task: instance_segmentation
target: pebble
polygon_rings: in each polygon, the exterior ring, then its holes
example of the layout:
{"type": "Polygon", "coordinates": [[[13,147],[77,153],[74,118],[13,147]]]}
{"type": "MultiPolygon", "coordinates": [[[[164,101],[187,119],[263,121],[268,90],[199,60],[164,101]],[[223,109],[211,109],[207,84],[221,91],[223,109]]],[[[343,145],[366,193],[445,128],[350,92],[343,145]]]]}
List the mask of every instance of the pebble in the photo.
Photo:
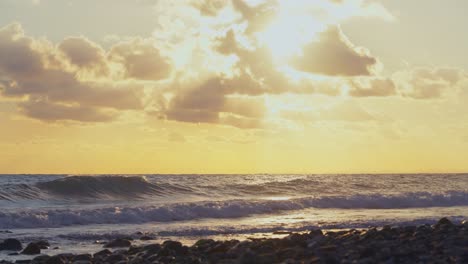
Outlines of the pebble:
{"type": "MultiPolygon", "coordinates": [[[[202,239],[189,247],[177,241],[166,241],[161,244],[155,244],[132,246],[129,240],[123,239],[117,239],[105,245],[121,248],[113,252],[108,249],[101,250],[93,255],[89,254],[61,254],[51,257],[42,255],[23,263],[48,264],[91,264],[118,263],[122,264],[169,263],[221,263],[225,264],[274,263],[413,263],[468,263],[468,230],[466,221],[460,224],[454,223],[444,217],[433,226],[427,225],[418,226],[371,228],[363,230],[353,230],[329,232],[324,234],[321,230],[313,230],[308,233],[292,233],[283,238],[257,239],[242,241],[233,240],[225,241],[216,241],[212,239],[202,239]]],[[[31,247],[38,246],[34,243],[30,243],[25,250],[31,247]]],[[[0,261],[1,264],[10,263],[6,261],[0,261]]]]}

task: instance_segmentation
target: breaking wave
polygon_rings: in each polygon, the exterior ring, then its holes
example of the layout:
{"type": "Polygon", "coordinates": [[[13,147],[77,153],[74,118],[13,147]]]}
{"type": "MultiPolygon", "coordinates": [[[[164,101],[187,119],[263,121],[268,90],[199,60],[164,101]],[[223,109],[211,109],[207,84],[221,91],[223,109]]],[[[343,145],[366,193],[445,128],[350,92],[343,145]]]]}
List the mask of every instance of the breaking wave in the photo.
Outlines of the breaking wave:
{"type": "MultiPolygon", "coordinates": [[[[468,193],[461,191],[453,191],[437,194],[422,192],[405,193],[397,195],[381,195],[377,194],[369,195],[332,196],[318,197],[307,197],[284,200],[242,200],[210,201],[139,206],[78,209],[44,209],[9,212],[0,212],[0,228],[21,228],[54,227],[97,224],[133,224],[155,222],[166,222],[201,219],[206,218],[234,218],[245,217],[257,214],[268,214],[291,210],[298,210],[310,208],[366,209],[392,209],[437,207],[468,206],[468,193]]],[[[145,190],[160,192],[152,184],[148,184],[144,179],[139,179],[136,183],[134,182],[127,187],[122,186],[126,192],[136,191],[141,192],[141,187],[145,190]]],[[[104,191],[114,194],[115,186],[110,189],[95,187],[101,185],[99,179],[97,182],[91,181],[95,185],[76,192],[80,194],[92,192],[100,193],[104,191]]],[[[57,188],[65,183],[47,184],[48,188],[57,188]]],[[[65,185],[76,185],[67,180],[65,185]]],[[[120,179],[124,184],[128,184],[125,179],[120,179]]]]}

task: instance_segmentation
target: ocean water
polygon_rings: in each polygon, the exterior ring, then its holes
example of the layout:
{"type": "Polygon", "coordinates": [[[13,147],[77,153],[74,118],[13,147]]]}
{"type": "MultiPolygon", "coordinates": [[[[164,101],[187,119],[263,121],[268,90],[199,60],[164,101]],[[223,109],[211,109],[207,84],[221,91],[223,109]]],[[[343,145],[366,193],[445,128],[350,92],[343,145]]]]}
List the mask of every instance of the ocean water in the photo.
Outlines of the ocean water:
{"type": "MultiPolygon", "coordinates": [[[[126,236],[138,239],[138,231],[155,237],[155,241],[174,239],[190,244],[200,238],[208,237],[222,239],[273,236],[276,231],[305,231],[312,228],[331,229],[364,228],[372,226],[432,224],[445,215],[455,221],[468,220],[468,174],[358,175],[262,175],[0,175],[0,240],[10,237],[18,238],[24,242],[43,239],[60,248],[44,253],[81,252],[97,251],[103,246],[95,242],[126,236]]],[[[0,252],[0,259],[14,258],[0,252]]]]}

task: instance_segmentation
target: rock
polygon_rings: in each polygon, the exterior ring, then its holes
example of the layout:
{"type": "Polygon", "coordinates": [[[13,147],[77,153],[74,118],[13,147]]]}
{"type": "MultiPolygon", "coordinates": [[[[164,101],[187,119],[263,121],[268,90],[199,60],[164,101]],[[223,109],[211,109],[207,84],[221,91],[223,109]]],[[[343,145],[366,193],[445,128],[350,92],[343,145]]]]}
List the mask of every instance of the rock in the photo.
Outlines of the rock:
{"type": "Polygon", "coordinates": [[[111,263],[116,263],[122,261],[128,261],[128,257],[122,254],[113,254],[109,256],[105,259],[106,262],[111,263]]]}
{"type": "Polygon", "coordinates": [[[309,233],[309,236],[313,237],[316,236],[323,236],[323,234],[322,230],[318,229],[313,229],[315,230],[311,230],[309,233]]]}
{"type": "Polygon", "coordinates": [[[33,263],[44,263],[50,259],[51,257],[47,255],[42,255],[38,256],[33,259],[33,263]]]}
{"type": "Polygon", "coordinates": [[[189,251],[188,247],[182,245],[180,242],[176,241],[172,241],[168,240],[168,241],[163,242],[162,247],[163,245],[163,249],[165,249],[169,250],[173,252],[177,255],[184,255],[188,253],[189,251]]]}
{"type": "Polygon", "coordinates": [[[94,258],[99,258],[106,257],[112,254],[113,253],[109,250],[107,249],[103,249],[105,250],[102,250],[98,252],[93,255],[94,258]]]}
{"type": "Polygon", "coordinates": [[[41,248],[39,249],[48,249],[50,246],[49,242],[44,240],[40,240],[40,241],[33,242],[41,248]]]}
{"type": "MultiPolygon", "coordinates": [[[[27,264],[31,263],[31,260],[16,260],[15,263],[22,264],[27,264]]],[[[11,262],[6,262],[9,263],[11,262]]]]}
{"type": "Polygon", "coordinates": [[[437,229],[445,227],[452,227],[453,225],[453,224],[448,218],[444,217],[445,218],[442,218],[436,223],[435,228],[437,229]]]}
{"type": "Polygon", "coordinates": [[[144,241],[153,240],[155,239],[155,237],[149,236],[144,236],[140,237],[140,240],[144,241]]]}
{"type": "Polygon", "coordinates": [[[0,243],[0,251],[3,250],[5,250],[18,251],[23,249],[21,242],[19,240],[11,238],[3,240],[5,241],[2,242],[4,243],[0,243]]]}
{"type": "Polygon", "coordinates": [[[52,256],[54,257],[50,257],[45,263],[46,264],[66,264],[67,262],[67,261],[59,256],[52,256]]]}
{"type": "Polygon", "coordinates": [[[21,254],[30,255],[36,255],[41,253],[41,249],[37,244],[33,243],[29,243],[26,247],[21,253],[21,254]]]}
{"type": "Polygon", "coordinates": [[[91,254],[80,254],[78,255],[77,255],[72,258],[74,262],[75,261],[91,261],[92,259],[92,258],[91,254]]]}
{"type": "Polygon", "coordinates": [[[285,231],[277,230],[279,231],[274,231],[273,234],[278,235],[289,235],[293,233],[290,231],[285,231]]]}
{"type": "Polygon", "coordinates": [[[104,248],[108,248],[125,247],[129,247],[131,246],[131,242],[129,240],[125,239],[116,239],[104,245],[104,248]]]}
{"type": "Polygon", "coordinates": [[[56,255],[63,259],[69,261],[71,261],[74,257],[75,256],[71,253],[64,253],[56,255]]]}

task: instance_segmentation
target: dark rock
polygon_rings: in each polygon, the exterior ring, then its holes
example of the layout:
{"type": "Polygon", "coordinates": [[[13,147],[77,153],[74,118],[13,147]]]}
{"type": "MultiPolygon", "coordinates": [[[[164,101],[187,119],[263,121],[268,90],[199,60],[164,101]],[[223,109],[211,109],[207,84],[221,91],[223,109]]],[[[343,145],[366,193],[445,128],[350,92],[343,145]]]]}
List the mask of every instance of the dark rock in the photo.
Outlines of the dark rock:
{"type": "Polygon", "coordinates": [[[318,229],[314,229],[313,231],[312,229],[309,233],[309,236],[323,236],[323,234],[322,230],[318,229]]]}
{"type": "Polygon", "coordinates": [[[151,244],[149,245],[143,246],[143,250],[147,252],[147,253],[151,255],[156,254],[160,251],[162,247],[161,246],[160,244],[151,244]]]}
{"type": "MultiPolygon", "coordinates": [[[[23,264],[27,264],[31,263],[31,260],[16,260],[15,263],[23,264]]],[[[12,262],[8,262],[6,263],[10,263],[12,262]]]]}
{"type": "Polygon", "coordinates": [[[104,248],[108,248],[125,247],[129,247],[131,246],[131,242],[129,240],[125,239],[116,239],[104,245],[104,248]]]}
{"type": "Polygon", "coordinates": [[[188,253],[189,252],[189,248],[185,246],[183,246],[180,242],[176,241],[172,241],[168,240],[168,241],[163,242],[162,247],[163,245],[163,249],[165,249],[169,250],[173,252],[177,255],[184,255],[188,253]]]}
{"type": "Polygon", "coordinates": [[[26,247],[21,253],[21,254],[30,255],[34,255],[39,254],[41,253],[41,249],[37,244],[33,243],[29,243],[26,247]]]}
{"type": "Polygon", "coordinates": [[[177,241],[166,240],[168,241],[164,241],[162,245],[165,248],[172,250],[176,250],[181,248],[182,247],[182,243],[177,241]]]}
{"type": "Polygon", "coordinates": [[[51,246],[50,245],[48,241],[41,240],[39,241],[33,242],[41,248],[39,249],[47,249],[51,246]]]}
{"type": "Polygon", "coordinates": [[[73,261],[91,261],[92,259],[92,258],[91,254],[81,254],[77,255],[73,257],[73,261]]]}
{"type": "Polygon", "coordinates": [[[130,247],[127,252],[127,255],[134,255],[143,251],[143,247],[137,246],[133,246],[134,245],[130,246],[130,247]]]}
{"type": "Polygon", "coordinates": [[[52,256],[54,257],[50,257],[45,263],[46,264],[66,264],[67,262],[67,260],[62,258],[63,257],[57,256],[52,256]]]}
{"type": "Polygon", "coordinates": [[[13,252],[15,253],[11,253],[7,254],[10,256],[14,256],[21,255],[17,252],[13,252]]]}
{"type": "Polygon", "coordinates": [[[289,235],[293,233],[291,231],[287,231],[277,230],[279,231],[274,231],[273,234],[278,235],[289,235]]]}
{"type": "Polygon", "coordinates": [[[106,257],[112,254],[113,253],[109,250],[107,249],[103,249],[105,250],[102,250],[98,252],[93,255],[94,258],[106,257]]]}
{"type": "Polygon", "coordinates": [[[111,263],[116,263],[122,261],[128,261],[128,257],[122,254],[113,254],[109,256],[105,259],[106,262],[111,263]]]}
{"type": "Polygon", "coordinates": [[[59,257],[68,261],[71,261],[75,256],[71,253],[63,253],[56,255],[59,256],[59,257]]]}
{"type": "Polygon", "coordinates": [[[11,238],[3,240],[5,241],[2,242],[4,243],[0,243],[0,251],[3,250],[5,250],[18,251],[23,249],[21,242],[19,240],[11,238]]]}
{"type": "Polygon", "coordinates": [[[436,223],[435,227],[436,229],[446,227],[450,227],[454,226],[453,224],[448,218],[444,217],[445,218],[442,218],[436,223]]]}
{"type": "Polygon", "coordinates": [[[144,236],[140,237],[140,240],[144,241],[153,240],[155,239],[155,237],[149,236],[144,236]]]}
{"type": "Polygon", "coordinates": [[[33,263],[44,263],[50,259],[51,257],[47,255],[42,255],[38,256],[33,259],[33,263]]]}

